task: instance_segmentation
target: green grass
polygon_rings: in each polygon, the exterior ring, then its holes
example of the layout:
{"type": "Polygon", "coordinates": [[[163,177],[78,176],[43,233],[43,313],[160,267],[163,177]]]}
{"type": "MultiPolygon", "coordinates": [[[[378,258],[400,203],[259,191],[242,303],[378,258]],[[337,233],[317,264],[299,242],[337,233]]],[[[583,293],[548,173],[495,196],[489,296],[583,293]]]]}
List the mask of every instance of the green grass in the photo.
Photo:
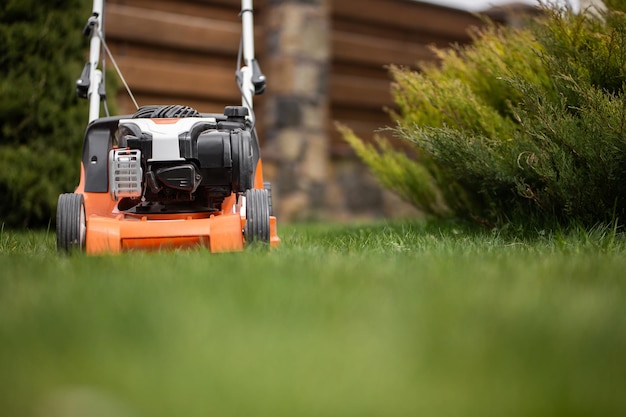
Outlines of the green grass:
{"type": "Polygon", "coordinates": [[[283,245],[275,251],[252,250],[243,253],[212,255],[203,251],[122,254],[118,256],[58,256],[54,249],[54,233],[16,233],[4,231],[0,234],[0,416],[15,416],[477,416],[626,416],[626,237],[609,228],[519,235],[512,231],[475,231],[456,225],[409,223],[368,225],[300,225],[280,228],[283,245]]]}

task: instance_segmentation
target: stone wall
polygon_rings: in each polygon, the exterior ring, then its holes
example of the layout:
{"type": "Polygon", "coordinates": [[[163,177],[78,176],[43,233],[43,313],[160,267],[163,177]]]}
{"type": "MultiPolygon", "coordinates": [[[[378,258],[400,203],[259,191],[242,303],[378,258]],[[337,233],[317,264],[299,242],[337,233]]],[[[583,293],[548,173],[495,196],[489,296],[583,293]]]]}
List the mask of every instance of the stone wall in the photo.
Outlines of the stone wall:
{"type": "Polygon", "coordinates": [[[266,177],[272,181],[277,211],[282,219],[303,219],[315,217],[325,209],[327,186],[329,182],[329,144],[327,136],[329,116],[328,81],[330,54],[330,25],[328,0],[295,1],[291,0],[271,0],[266,4],[265,15],[266,52],[265,57],[266,74],[271,85],[266,99],[265,130],[263,154],[266,177]]]}

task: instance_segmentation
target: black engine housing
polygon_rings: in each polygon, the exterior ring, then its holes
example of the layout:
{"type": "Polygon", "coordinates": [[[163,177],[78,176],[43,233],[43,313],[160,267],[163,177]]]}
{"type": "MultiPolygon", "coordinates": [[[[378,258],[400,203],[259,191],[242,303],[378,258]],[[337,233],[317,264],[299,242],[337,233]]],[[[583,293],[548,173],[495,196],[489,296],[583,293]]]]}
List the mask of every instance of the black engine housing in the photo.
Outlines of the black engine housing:
{"type": "Polygon", "coordinates": [[[150,211],[152,206],[157,202],[161,212],[168,211],[168,204],[174,211],[180,211],[180,203],[186,203],[194,210],[218,210],[225,197],[233,193],[243,193],[253,187],[255,170],[258,160],[258,144],[254,130],[246,120],[247,108],[238,106],[225,108],[225,115],[211,115],[216,121],[199,120],[188,131],[178,134],[179,151],[181,160],[165,161],[152,161],[153,145],[152,135],[142,131],[135,123],[129,122],[120,124],[117,135],[119,147],[140,150],[144,175],[142,201],[135,199],[120,204],[121,209],[133,208],[138,211],[150,211]]]}

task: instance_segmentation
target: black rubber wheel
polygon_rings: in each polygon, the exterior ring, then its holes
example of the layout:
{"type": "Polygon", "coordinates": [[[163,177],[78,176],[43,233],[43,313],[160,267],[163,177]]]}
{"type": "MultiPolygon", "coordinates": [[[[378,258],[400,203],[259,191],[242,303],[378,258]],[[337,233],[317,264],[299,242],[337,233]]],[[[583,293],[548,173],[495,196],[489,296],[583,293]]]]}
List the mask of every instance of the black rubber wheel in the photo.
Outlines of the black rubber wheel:
{"type": "Polygon", "coordinates": [[[84,199],[82,194],[66,193],[60,195],[58,199],[56,220],[57,242],[57,249],[62,252],[80,251],[84,251],[86,238],[86,219],[85,214],[84,199]]]}
{"type": "Polygon", "coordinates": [[[261,243],[265,244],[270,242],[270,219],[269,194],[267,190],[263,189],[251,189],[246,192],[246,220],[244,232],[246,243],[261,243]]]}

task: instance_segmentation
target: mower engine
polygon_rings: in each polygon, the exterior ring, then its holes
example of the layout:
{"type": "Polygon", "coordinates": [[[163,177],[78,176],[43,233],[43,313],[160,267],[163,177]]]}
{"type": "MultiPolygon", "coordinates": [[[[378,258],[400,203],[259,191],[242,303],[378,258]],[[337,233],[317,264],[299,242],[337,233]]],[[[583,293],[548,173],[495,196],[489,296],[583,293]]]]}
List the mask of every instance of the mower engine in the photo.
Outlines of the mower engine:
{"type": "Polygon", "coordinates": [[[258,160],[258,151],[246,120],[248,109],[239,105],[225,108],[224,115],[218,115],[176,118],[136,118],[120,120],[116,139],[118,146],[109,152],[109,189],[120,210],[141,213],[195,211],[219,211],[223,200],[233,193],[242,193],[253,187],[254,169],[258,160]]]}

